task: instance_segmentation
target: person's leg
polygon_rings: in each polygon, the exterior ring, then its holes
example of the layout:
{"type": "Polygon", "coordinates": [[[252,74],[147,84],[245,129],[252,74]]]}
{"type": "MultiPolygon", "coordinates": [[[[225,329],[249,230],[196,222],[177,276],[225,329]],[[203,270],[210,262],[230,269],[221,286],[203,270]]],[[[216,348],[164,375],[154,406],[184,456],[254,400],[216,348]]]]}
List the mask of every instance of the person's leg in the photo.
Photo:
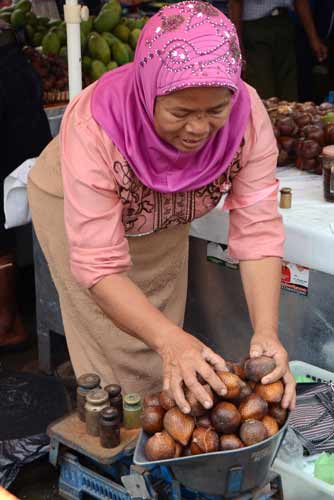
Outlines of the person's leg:
{"type": "Polygon", "coordinates": [[[272,22],[272,31],[274,38],[273,48],[275,84],[278,91],[277,95],[281,100],[294,101],[298,101],[298,86],[297,71],[295,29],[293,21],[288,14],[274,17],[271,18],[272,22]]]}
{"type": "Polygon", "coordinates": [[[243,40],[245,49],[246,63],[246,81],[256,89],[262,99],[266,99],[277,95],[275,85],[273,61],[272,48],[272,35],[270,29],[270,24],[267,17],[256,21],[247,21],[243,23],[243,40]]]}

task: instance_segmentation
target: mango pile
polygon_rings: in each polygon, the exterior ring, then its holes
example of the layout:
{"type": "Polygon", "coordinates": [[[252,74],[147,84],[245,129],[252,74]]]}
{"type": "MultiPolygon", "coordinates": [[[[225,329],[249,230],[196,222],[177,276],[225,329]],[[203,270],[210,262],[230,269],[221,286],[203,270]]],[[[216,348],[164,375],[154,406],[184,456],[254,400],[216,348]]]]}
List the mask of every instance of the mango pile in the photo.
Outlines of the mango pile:
{"type": "MultiPolygon", "coordinates": [[[[98,16],[91,16],[80,24],[82,60],[82,66],[85,83],[89,83],[96,80],[108,71],[132,61],[137,43],[141,31],[148,18],[132,18],[122,17],[122,8],[117,0],[112,0],[104,4],[98,16]]],[[[20,0],[17,4],[0,9],[0,18],[9,23],[16,29],[25,29],[28,45],[37,48],[46,56],[58,56],[66,59],[67,53],[66,24],[61,20],[52,20],[45,17],[36,16],[31,9],[31,4],[29,0],[20,0]]]]}

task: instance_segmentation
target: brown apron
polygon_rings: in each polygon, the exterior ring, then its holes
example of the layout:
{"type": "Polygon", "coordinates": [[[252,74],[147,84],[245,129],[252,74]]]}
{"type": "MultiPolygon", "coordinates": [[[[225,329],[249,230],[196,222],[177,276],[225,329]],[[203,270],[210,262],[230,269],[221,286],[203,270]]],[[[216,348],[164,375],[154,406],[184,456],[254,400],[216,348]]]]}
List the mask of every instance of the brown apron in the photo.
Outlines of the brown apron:
{"type": "MultiPolygon", "coordinates": [[[[68,243],[64,223],[64,209],[58,138],[55,138],[43,152],[30,174],[28,188],[30,206],[35,231],[49,266],[51,274],[58,292],[67,343],[72,363],[76,376],[89,372],[100,374],[103,384],[118,383],[122,385],[124,392],[136,392],[143,393],[160,389],[162,381],[162,366],[160,357],[143,343],[117,328],[93,300],[89,291],[80,286],[74,279],[70,270],[68,243]]],[[[128,275],[140,288],[149,300],[173,322],[181,326],[183,322],[187,287],[189,225],[179,225],[172,228],[144,236],[128,238],[130,252],[133,266],[128,275]]]]}

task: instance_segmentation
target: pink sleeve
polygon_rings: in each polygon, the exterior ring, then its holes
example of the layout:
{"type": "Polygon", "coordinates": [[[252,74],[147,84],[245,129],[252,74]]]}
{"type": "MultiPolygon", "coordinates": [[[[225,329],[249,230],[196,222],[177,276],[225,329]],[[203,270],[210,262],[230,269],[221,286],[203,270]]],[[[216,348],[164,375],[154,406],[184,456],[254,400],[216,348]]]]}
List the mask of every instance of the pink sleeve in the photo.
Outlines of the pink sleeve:
{"type": "Polygon", "coordinates": [[[61,159],[64,188],[64,205],[65,225],[69,243],[71,270],[77,281],[86,288],[90,288],[100,280],[108,275],[127,271],[131,264],[128,247],[122,220],[122,203],[117,193],[115,182],[112,176],[110,167],[107,163],[104,146],[98,126],[92,118],[85,120],[75,120],[71,112],[66,113],[62,124],[60,139],[61,143],[61,159]]]}
{"type": "Polygon", "coordinates": [[[242,169],[232,180],[232,190],[225,203],[224,208],[230,211],[229,242],[229,252],[232,257],[241,260],[256,260],[271,256],[283,257],[284,233],[282,219],[278,211],[277,198],[278,182],[276,178],[277,149],[276,142],[269,117],[260,99],[254,90],[249,88],[251,97],[252,107],[250,122],[245,137],[245,143],[241,160],[242,169]]]}

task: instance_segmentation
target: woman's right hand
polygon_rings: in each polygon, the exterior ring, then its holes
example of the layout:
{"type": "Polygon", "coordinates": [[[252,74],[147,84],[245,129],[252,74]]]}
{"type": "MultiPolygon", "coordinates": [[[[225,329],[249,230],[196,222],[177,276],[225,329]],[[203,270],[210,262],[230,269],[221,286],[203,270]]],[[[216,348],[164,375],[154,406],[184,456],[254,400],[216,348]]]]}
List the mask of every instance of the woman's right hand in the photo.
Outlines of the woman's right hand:
{"type": "Polygon", "coordinates": [[[164,388],[175,401],[182,412],[185,413],[190,413],[190,407],[184,395],[184,386],[188,387],[192,392],[196,398],[206,409],[212,408],[213,402],[203,387],[198,380],[198,374],[206,381],[217,394],[223,396],[226,392],[226,388],[214,370],[227,370],[224,359],[215,353],[198,339],[179,328],[177,328],[168,335],[168,342],[159,351],[163,364],[164,388]]]}

